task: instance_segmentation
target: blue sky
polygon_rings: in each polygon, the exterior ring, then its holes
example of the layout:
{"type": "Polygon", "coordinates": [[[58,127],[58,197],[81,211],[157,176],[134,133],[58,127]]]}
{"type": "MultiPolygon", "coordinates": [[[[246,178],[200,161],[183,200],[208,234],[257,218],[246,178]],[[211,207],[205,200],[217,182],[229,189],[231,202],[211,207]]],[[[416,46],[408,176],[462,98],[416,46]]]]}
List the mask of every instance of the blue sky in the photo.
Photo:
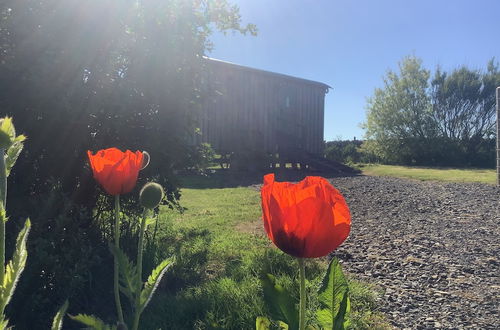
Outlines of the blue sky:
{"type": "Polygon", "coordinates": [[[451,69],[464,64],[472,68],[485,69],[488,60],[495,56],[500,62],[500,0],[420,0],[416,1],[398,0],[228,0],[239,6],[243,21],[256,24],[259,30],[257,37],[234,34],[223,35],[217,32],[211,39],[215,45],[214,51],[208,55],[212,57],[248,66],[323,82],[334,88],[326,95],[325,116],[325,140],[362,138],[364,132],[358,125],[365,120],[366,99],[372,95],[375,88],[382,86],[382,79],[388,69],[396,70],[398,62],[406,55],[415,55],[421,58],[427,68],[434,69],[438,64],[445,69],[451,69]]]}

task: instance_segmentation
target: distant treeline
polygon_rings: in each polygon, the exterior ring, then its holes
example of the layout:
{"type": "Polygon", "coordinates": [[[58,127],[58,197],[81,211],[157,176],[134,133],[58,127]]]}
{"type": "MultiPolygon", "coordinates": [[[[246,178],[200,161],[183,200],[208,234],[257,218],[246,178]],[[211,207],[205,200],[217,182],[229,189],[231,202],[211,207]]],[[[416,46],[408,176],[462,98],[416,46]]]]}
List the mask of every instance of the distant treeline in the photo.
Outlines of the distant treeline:
{"type": "Polygon", "coordinates": [[[447,72],[438,67],[433,74],[422,66],[422,61],[413,56],[404,58],[399,64],[399,72],[389,71],[384,79],[384,87],[375,89],[374,94],[368,101],[366,121],[363,125],[365,132],[365,143],[355,142],[357,153],[352,152],[353,144],[342,142],[344,153],[354,159],[367,158],[390,164],[453,166],[495,167],[495,126],[496,122],[495,99],[495,88],[500,85],[500,73],[497,62],[493,59],[489,61],[485,70],[473,69],[463,66],[447,72]]]}

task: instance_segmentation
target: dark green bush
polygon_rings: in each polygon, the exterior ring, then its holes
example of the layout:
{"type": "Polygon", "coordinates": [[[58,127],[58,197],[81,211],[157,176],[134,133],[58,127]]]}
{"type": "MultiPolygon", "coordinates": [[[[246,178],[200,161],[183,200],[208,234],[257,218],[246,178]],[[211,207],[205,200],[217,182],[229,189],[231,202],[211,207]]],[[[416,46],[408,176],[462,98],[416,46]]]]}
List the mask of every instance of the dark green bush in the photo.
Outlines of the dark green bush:
{"type": "Polygon", "coordinates": [[[330,141],[326,142],[324,151],[326,159],[331,159],[339,162],[348,164],[351,163],[367,162],[367,156],[360,149],[361,144],[362,146],[362,141],[356,140],[339,140],[335,141],[330,141]]]}
{"type": "Polygon", "coordinates": [[[214,161],[216,153],[209,143],[203,143],[196,146],[191,146],[188,148],[188,152],[184,155],[186,159],[183,163],[185,168],[192,171],[198,172],[202,172],[212,165],[214,161]]]}
{"type": "Polygon", "coordinates": [[[271,160],[271,156],[263,151],[251,150],[241,150],[232,154],[230,158],[230,169],[237,171],[250,171],[254,172],[267,171],[270,169],[271,160]]]}
{"type": "MultiPolygon", "coordinates": [[[[30,212],[32,227],[28,244],[28,262],[9,310],[9,314],[17,329],[32,329],[49,328],[57,309],[67,298],[70,302],[70,314],[82,311],[104,315],[112,315],[114,310],[112,291],[112,258],[102,233],[94,220],[91,212],[74,204],[62,191],[58,184],[54,183],[52,189],[42,198],[30,199],[27,203],[25,198],[22,203],[11,202],[12,209],[17,209],[17,213],[30,212]]],[[[17,225],[25,217],[12,217],[9,225],[17,225]]],[[[71,322],[67,322],[66,328],[71,328],[71,322]]]]}

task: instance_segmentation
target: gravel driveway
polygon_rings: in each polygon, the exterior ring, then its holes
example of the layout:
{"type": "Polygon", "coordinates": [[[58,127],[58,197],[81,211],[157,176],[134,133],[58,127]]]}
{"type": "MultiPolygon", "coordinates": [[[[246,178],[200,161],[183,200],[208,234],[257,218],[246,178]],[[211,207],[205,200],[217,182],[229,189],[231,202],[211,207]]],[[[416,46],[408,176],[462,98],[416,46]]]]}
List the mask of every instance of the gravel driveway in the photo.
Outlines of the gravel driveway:
{"type": "Polygon", "coordinates": [[[500,329],[500,266],[500,188],[482,184],[468,184],[425,182],[393,178],[359,176],[330,179],[344,195],[352,211],[352,229],[350,237],[335,253],[343,262],[345,269],[356,277],[375,283],[385,290],[379,306],[396,329],[500,329]]]}

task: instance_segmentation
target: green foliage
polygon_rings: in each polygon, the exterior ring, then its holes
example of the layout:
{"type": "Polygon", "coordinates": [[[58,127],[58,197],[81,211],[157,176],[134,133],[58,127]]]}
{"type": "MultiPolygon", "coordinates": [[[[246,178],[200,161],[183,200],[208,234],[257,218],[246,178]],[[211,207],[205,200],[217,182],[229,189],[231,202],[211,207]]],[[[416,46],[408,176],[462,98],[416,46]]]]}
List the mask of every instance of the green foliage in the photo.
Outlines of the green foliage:
{"type": "MultiPolygon", "coordinates": [[[[141,173],[140,181],[157,176],[166,191],[166,202],[173,208],[180,196],[174,174],[174,170],[185,167],[185,152],[190,149],[202,92],[205,52],[212,47],[209,37],[213,29],[255,34],[255,26],[242,24],[238,8],[225,0],[171,0],[134,3],[114,0],[66,1],[5,0],[0,6],[0,108],[16,117],[18,131],[27,132],[36,138],[27,140],[21,157],[19,145],[7,155],[7,169],[18,158],[18,163],[11,173],[11,180],[17,183],[9,192],[16,204],[9,214],[14,220],[11,226],[18,226],[19,219],[34,213],[32,236],[27,249],[38,257],[27,266],[25,276],[19,286],[20,297],[32,297],[28,300],[14,297],[11,305],[12,317],[20,328],[36,328],[48,323],[55,311],[53,302],[69,298],[74,309],[107,316],[112,315],[107,285],[110,281],[109,257],[105,244],[111,225],[104,220],[109,208],[105,203],[99,203],[99,191],[87,166],[86,151],[112,146],[123,149],[148,150],[155,161],[141,173]],[[21,203],[16,201],[29,195],[31,200],[21,203]]],[[[123,202],[123,214],[132,220],[140,211],[131,193],[123,202]]],[[[135,222],[124,223],[125,252],[133,251],[135,222]]],[[[7,134],[10,142],[13,131],[9,129],[7,134]]],[[[206,147],[197,151],[208,154],[206,147]]]]}
{"type": "Polygon", "coordinates": [[[472,70],[464,66],[455,69],[449,73],[441,71],[438,66],[432,82],[432,89],[431,93],[433,104],[433,114],[439,133],[443,141],[454,153],[444,151],[444,157],[451,158],[452,164],[462,164],[472,166],[494,166],[494,144],[496,119],[495,110],[495,88],[500,85],[500,71],[492,58],[488,64],[486,72],[482,72],[478,70],[472,70]]]}
{"type": "MultiPolygon", "coordinates": [[[[4,315],[5,308],[9,303],[13,295],[20,277],[25,267],[27,258],[27,251],[26,244],[31,225],[30,220],[27,219],[23,228],[18,235],[16,242],[15,250],[11,261],[9,261],[5,268],[5,274],[3,277],[3,283],[0,283],[0,315],[2,322],[6,322],[4,315]]],[[[5,210],[1,209],[1,217],[0,221],[5,221],[5,210]]]]}
{"type": "Polygon", "coordinates": [[[349,282],[349,294],[351,302],[351,310],[349,314],[349,323],[350,321],[349,329],[370,330],[388,330],[394,328],[387,323],[387,322],[381,314],[376,312],[380,307],[380,298],[383,293],[383,290],[371,284],[361,282],[350,279],[349,282]]]}
{"type": "Polygon", "coordinates": [[[161,262],[152,272],[145,283],[143,288],[140,294],[140,303],[139,308],[142,312],[150,301],[160,282],[166,272],[173,264],[175,259],[173,258],[168,258],[161,262]]]}
{"type": "Polygon", "coordinates": [[[326,329],[344,329],[350,325],[346,316],[350,311],[349,286],[343,273],[339,262],[337,258],[331,260],[320,287],[318,297],[321,307],[317,312],[317,319],[319,324],[326,329]]]}
{"type": "MultiPolygon", "coordinates": [[[[37,256],[29,259],[22,277],[8,310],[12,321],[19,329],[33,329],[42,326],[49,327],[58,308],[57,303],[67,299],[71,302],[70,313],[83,310],[89,313],[112,315],[114,309],[109,283],[112,283],[112,260],[105,238],[98,225],[92,218],[92,214],[72,203],[62,191],[57,183],[52,183],[52,190],[42,198],[32,198],[26,201],[21,197],[10,195],[9,208],[15,210],[15,214],[31,214],[31,232],[27,247],[29,256],[37,256]],[[33,311],[26,314],[26,310],[33,311]]],[[[19,220],[11,216],[10,226],[17,228],[19,220]]]]}
{"type": "Polygon", "coordinates": [[[256,321],[256,325],[255,329],[258,330],[269,330],[271,325],[271,324],[270,320],[266,317],[257,317],[256,321]]]}
{"type": "Polygon", "coordinates": [[[184,162],[184,167],[189,170],[196,172],[202,172],[212,165],[215,158],[215,151],[210,144],[206,143],[201,144],[196,146],[192,146],[188,148],[184,156],[186,159],[184,162]]]}
{"type": "Polygon", "coordinates": [[[298,329],[299,322],[298,315],[299,315],[295,305],[295,301],[285,289],[281,285],[277,284],[274,276],[270,274],[266,274],[261,278],[264,295],[264,299],[268,308],[269,308],[271,319],[279,321],[283,321],[289,325],[293,329],[298,329]]]}
{"type": "MultiPolygon", "coordinates": [[[[234,180],[229,185],[238,188],[227,188],[229,177],[222,178],[209,176],[194,176],[182,180],[191,188],[182,189],[184,212],[179,214],[165,208],[161,209],[156,236],[159,243],[156,247],[150,245],[145,252],[145,260],[149,260],[146,270],[166,256],[176,254],[176,262],[168,273],[168,281],[162,281],[142,317],[141,325],[145,329],[245,329],[255,326],[257,316],[272,315],[265,303],[261,279],[262,273],[268,273],[275,277],[275,283],[288,292],[293,302],[298,303],[299,287],[297,279],[297,265],[292,258],[272,246],[264,232],[261,219],[259,191],[251,187],[243,187],[234,180]]],[[[356,325],[368,325],[364,329],[369,329],[375,323],[388,325],[377,309],[377,305],[366,301],[373,298],[365,291],[353,287],[350,299],[358,307],[349,314],[356,317],[356,325]]],[[[310,260],[307,265],[306,289],[308,293],[307,319],[311,321],[310,326],[317,326],[314,322],[316,310],[320,308],[316,290],[320,285],[327,264],[322,260],[310,260]]],[[[279,325],[273,321],[270,329],[278,329],[279,325]]],[[[155,232],[151,225],[150,236],[155,232]]],[[[356,285],[366,287],[365,283],[356,285]]]]}
{"type": "MultiPolygon", "coordinates": [[[[179,198],[174,171],[186,167],[187,158],[182,156],[191,150],[198,112],[205,86],[202,79],[206,72],[204,56],[212,46],[209,38],[213,30],[256,34],[256,27],[251,24],[242,24],[238,8],[226,0],[157,0],[133,3],[129,1],[103,0],[91,0],[82,2],[78,0],[4,0],[0,6],[0,107],[7,113],[15,116],[20,131],[28,132],[36,138],[26,141],[25,152],[13,174],[20,187],[15,188],[33,195],[42,195],[50,189],[49,181],[53,179],[61,182],[63,191],[79,204],[90,207],[95,205],[98,193],[87,166],[86,151],[112,146],[123,149],[148,150],[155,162],[141,173],[141,179],[157,177],[167,191],[167,200],[173,203],[179,198]]],[[[205,153],[207,147],[203,146],[193,152],[205,153]]]]}
{"type": "Polygon", "coordinates": [[[124,294],[130,301],[132,306],[134,306],[135,299],[136,295],[140,292],[142,286],[142,282],[138,275],[138,270],[135,264],[129,260],[129,259],[121,249],[117,249],[114,245],[110,244],[110,249],[115,257],[117,258],[119,266],[120,292],[124,294]]]}
{"type": "Polygon", "coordinates": [[[366,132],[366,140],[361,149],[386,163],[395,164],[433,165],[493,166],[494,158],[495,86],[500,85],[500,72],[493,59],[488,64],[486,71],[472,70],[464,66],[449,73],[444,72],[438,67],[432,79],[430,71],[422,67],[422,61],[414,56],[403,58],[399,65],[399,73],[389,71],[384,79],[384,87],[375,89],[374,95],[368,101],[367,119],[364,125],[366,132]]]}
{"type": "Polygon", "coordinates": [[[242,148],[241,150],[232,154],[230,158],[230,169],[238,171],[255,171],[260,172],[269,170],[272,159],[271,155],[267,154],[267,153],[260,150],[242,148]]]}
{"type": "Polygon", "coordinates": [[[430,99],[428,95],[430,72],[422,67],[422,61],[415,57],[406,57],[399,64],[399,74],[389,70],[384,80],[384,87],[375,89],[374,96],[368,100],[367,120],[364,126],[366,130],[366,139],[372,143],[370,150],[376,156],[388,162],[410,162],[413,156],[425,154],[422,150],[427,150],[430,145],[428,139],[433,136],[432,109],[430,99]]]}
{"type": "Polygon", "coordinates": [[[325,157],[342,163],[349,164],[349,165],[362,162],[363,163],[373,162],[375,159],[369,155],[363,152],[360,148],[363,142],[359,140],[346,140],[342,141],[330,141],[326,142],[325,147],[325,157]]]}
{"type": "Polygon", "coordinates": [[[0,119],[0,148],[7,149],[11,148],[14,143],[21,143],[27,138],[23,135],[16,136],[16,131],[11,117],[5,117],[0,119]]]}
{"type": "Polygon", "coordinates": [[[69,306],[69,302],[66,300],[65,302],[60,308],[57,312],[54,318],[52,323],[51,330],[61,330],[62,328],[64,318],[66,314],[67,309],[69,306]]]}
{"type": "Polygon", "coordinates": [[[115,330],[118,328],[115,326],[108,325],[100,319],[92,315],[83,314],[79,314],[75,316],[71,316],[69,317],[75,321],[76,321],[88,326],[90,329],[97,330],[115,330]]]}
{"type": "Polygon", "coordinates": [[[16,139],[12,144],[7,150],[5,157],[6,169],[6,175],[9,176],[10,172],[17,160],[24,146],[24,143],[20,140],[16,139]]]}
{"type": "MultiPolygon", "coordinates": [[[[321,282],[317,296],[310,296],[313,300],[312,307],[317,302],[317,308],[314,308],[314,319],[310,319],[308,329],[316,329],[316,325],[324,329],[336,329],[341,330],[350,327],[350,319],[348,318],[350,311],[349,287],[338,260],[336,258],[331,261],[321,282]]],[[[298,329],[299,325],[298,315],[293,298],[285,288],[277,283],[275,277],[270,274],[266,274],[262,281],[264,296],[264,300],[269,311],[271,319],[278,321],[279,328],[283,325],[292,329],[298,329]]],[[[257,319],[257,326],[261,326],[265,329],[268,319],[262,317],[257,319]]]]}

